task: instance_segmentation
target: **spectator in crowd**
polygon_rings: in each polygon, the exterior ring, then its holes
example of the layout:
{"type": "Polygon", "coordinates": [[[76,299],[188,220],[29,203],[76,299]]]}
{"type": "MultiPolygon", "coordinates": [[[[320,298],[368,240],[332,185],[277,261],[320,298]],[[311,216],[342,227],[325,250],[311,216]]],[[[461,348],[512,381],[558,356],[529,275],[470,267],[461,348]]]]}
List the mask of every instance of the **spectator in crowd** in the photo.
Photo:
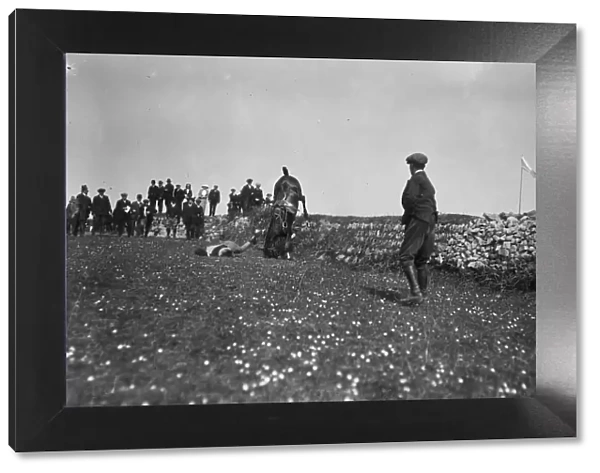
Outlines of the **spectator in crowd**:
{"type": "Polygon", "coordinates": [[[197,205],[199,205],[202,211],[203,215],[205,215],[205,213],[207,205],[209,192],[209,186],[207,185],[202,185],[201,189],[199,192],[198,198],[201,199],[196,201],[197,205]]]}
{"type": "Polygon", "coordinates": [[[148,193],[147,197],[150,201],[150,205],[154,208],[156,208],[156,204],[158,199],[158,186],[156,185],[156,181],[152,178],[151,183],[151,184],[148,189],[148,193]]]}
{"type": "Polygon", "coordinates": [[[148,237],[148,235],[152,227],[154,219],[154,215],[158,212],[151,204],[147,198],[144,203],[145,203],[144,207],[145,219],[144,237],[148,237]]]}
{"type": "Polygon", "coordinates": [[[172,183],[170,178],[167,178],[166,181],[166,186],[165,184],[163,195],[164,193],[164,198],[165,206],[167,210],[168,211],[171,201],[173,201],[174,197],[174,187],[172,183]]]}
{"type": "Polygon", "coordinates": [[[125,228],[127,231],[127,236],[130,237],[133,229],[131,223],[131,202],[127,199],[128,195],[125,191],[124,193],[121,193],[121,198],[116,203],[114,213],[114,219],[117,226],[117,231],[119,236],[122,236],[125,228]]]}
{"type": "Polygon", "coordinates": [[[132,225],[134,229],[136,236],[143,236],[143,224],[142,222],[144,214],[145,208],[144,210],[143,194],[137,194],[136,198],[137,200],[131,204],[131,215],[132,225]]]}
{"type": "Polygon", "coordinates": [[[98,194],[94,197],[92,205],[92,211],[94,216],[92,232],[93,236],[97,231],[101,234],[108,230],[112,220],[112,208],[109,197],[105,193],[105,188],[98,188],[98,194]]]}
{"type": "Polygon", "coordinates": [[[79,212],[75,221],[75,226],[72,234],[76,237],[78,233],[82,236],[84,236],[86,231],[87,223],[91,210],[92,206],[92,201],[88,195],[88,188],[85,184],[81,186],[81,191],[76,198],[79,212]]]}
{"type": "Polygon", "coordinates": [[[186,197],[186,193],[184,189],[182,189],[180,184],[177,184],[175,189],[174,196],[178,212],[179,217],[180,216],[182,215],[182,210],[184,200],[185,202],[186,197]]]}
{"type": "Polygon", "coordinates": [[[256,186],[252,189],[252,206],[256,208],[260,208],[263,206],[264,202],[263,192],[261,188],[261,184],[256,182],[256,186]]]}
{"type": "Polygon", "coordinates": [[[190,183],[186,183],[185,188],[185,195],[191,198],[192,200],[194,196],[193,193],[192,187],[190,183]]]}
{"type": "Polygon", "coordinates": [[[165,221],[166,233],[167,238],[170,238],[171,233],[174,239],[176,237],[177,227],[179,223],[179,217],[177,214],[177,209],[175,201],[170,201],[166,209],[166,217],[165,221]]]}
{"type": "Polygon", "coordinates": [[[274,201],[271,193],[266,194],[265,205],[268,207],[272,205],[274,201]]]}
{"type": "Polygon", "coordinates": [[[165,194],[165,188],[162,180],[159,180],[158,183],[157,193],[158,211],[159,214],[162,214],[163,210],[163,205],[165,194]]]}
{"type": "Polygon", "coordinates": [[[204,232],[204,211],[202,205],[202,200],[199,196],[196,200],[195,205],[192,206],[193,211],[192,218],[192,239],[199,239],[204,232]]]}
{"type": "Polygon", "coordinates": [[[242,253],[251,247],[251,246],[256,244],[256,236],[253,236],[252,239],[241,246],[232,241],[223,241],[217,244],[214,244],[201,247],[195,250],[195,254],[199,256],[205,256],[230,257],[242,253]]]}
{"type": "Polygon", "coordinates": [[[66,208],[66,214],[67,234],[70,235],[74,231],[79,211],[79,208],[77,200],[75,196],[71,196],[70,200],[66,208]]]}
{"type": "Polygon", "coordinates": [[[228,215],[230,219],[233,219],[236,215],[238,210],[239,202],[239,197],[236,193],[236,189],[235,188],[231,188],[230,190],[228,206],[228,215]]]}
{"type": "Polygon", "coordinates": [[[252,203],[251,201],[254,187],[252,185],[254,179],[248,178],[245,185],[242,188],[240,192],[240,198],[241,208],[244,215],[246,215],[250,212],[252,203]]]}
{"type": "Polygon", "coordinates": [[[191,240],[193,231],[192,226],[192,219],[194,215],[196,205],[192,198],[186,195],[186,200],[183,205],[182,212],[182,218],[186,231],[186,239],[191,240]]]}
{"type": "Polygon", "coordinates": [[[410,296],[399,302],[406,304],[417,304],[423,301],[427,294],[429,276],[428,263],[434,249],[435,231],[438,216],[435,189],[424,170],[429,158],[421,153],[414,153],[406,158],[406,162],[409,166],[410,177],[404,189],[401,202],[404,212],[401,222],[405,227],[404,238],[400,250],[400,261],[410,287],[410,296]]]}
{"type": "Polygon", "coordinates": [[[220,192],[218,188],[218,185],[214,185],[212,190],[210,191],[208,196],[209,206],[209,216],[215,216],[216,212],[216,208],[219,203],[220,203],[221,197],[220,192]]]}

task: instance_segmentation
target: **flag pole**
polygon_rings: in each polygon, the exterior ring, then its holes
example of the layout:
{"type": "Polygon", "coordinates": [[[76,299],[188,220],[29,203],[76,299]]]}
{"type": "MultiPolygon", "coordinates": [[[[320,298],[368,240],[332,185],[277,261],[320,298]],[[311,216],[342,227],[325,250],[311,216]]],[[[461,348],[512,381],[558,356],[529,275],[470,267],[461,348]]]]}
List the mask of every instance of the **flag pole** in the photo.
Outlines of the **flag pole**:
{"type": "Polygon", "coordinates": [[[523,172],[523,168],[521,165],[521,170],[520,185],[519,204],[519,209],[518,213],[519,215],[521,214],[521,210],[522,192],[523,172]]]}

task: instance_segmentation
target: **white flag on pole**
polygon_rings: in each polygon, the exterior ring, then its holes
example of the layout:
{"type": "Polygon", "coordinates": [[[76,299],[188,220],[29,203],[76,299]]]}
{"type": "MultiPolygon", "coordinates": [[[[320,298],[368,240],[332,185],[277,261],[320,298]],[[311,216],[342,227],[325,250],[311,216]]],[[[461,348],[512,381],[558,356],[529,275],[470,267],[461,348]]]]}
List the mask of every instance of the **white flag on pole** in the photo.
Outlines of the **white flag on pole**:
{"type": "Polygon", "coordinates": [[[534,178],[536,178],[536,172],[532,169],[523,156],[521,158],[521,167],[526,171],[534,178]]]}

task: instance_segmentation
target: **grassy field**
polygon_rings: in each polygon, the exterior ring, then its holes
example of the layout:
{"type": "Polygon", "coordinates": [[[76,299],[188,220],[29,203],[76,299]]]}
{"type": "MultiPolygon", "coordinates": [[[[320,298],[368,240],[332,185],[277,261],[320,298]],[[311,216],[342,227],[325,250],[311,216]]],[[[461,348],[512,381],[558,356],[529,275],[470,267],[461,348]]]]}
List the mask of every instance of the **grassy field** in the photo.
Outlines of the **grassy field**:
{"type": "Polygon", "coordinates": [[[237,258],[203,258],[193,255],[198,242],[157,238],[119,238],[112,236],[68,238],[68,328],[67,379],[68,405],[136,405],[249,402],[286,402],[518,396],[535,392],[535,293],[498,293],[459,279],[456,275],[434,272],[430,299],[419,307],[401,307],[396,300],[408,292],[402,275],[351,271],[345,266],[307,256],[292,261],[266,260],[255,247],[237,258]]]}

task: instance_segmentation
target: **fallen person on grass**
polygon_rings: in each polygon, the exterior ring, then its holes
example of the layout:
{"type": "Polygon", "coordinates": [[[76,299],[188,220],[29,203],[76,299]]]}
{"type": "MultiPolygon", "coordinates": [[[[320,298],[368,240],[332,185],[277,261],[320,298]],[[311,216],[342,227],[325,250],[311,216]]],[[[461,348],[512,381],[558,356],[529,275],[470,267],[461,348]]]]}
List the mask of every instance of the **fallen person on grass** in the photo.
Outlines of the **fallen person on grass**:
{"type": "Polygon", "coordinates": [[[232,241],[223,241],[217,244],[201,247],[195,250],[195,254],[199,256],[207,256],[232,257],[236,254],[239,254],[245,251],[252,246],[256,244],[257,240],[255,235],[251,240],[245,243],[241,246],[232,241]]]}

